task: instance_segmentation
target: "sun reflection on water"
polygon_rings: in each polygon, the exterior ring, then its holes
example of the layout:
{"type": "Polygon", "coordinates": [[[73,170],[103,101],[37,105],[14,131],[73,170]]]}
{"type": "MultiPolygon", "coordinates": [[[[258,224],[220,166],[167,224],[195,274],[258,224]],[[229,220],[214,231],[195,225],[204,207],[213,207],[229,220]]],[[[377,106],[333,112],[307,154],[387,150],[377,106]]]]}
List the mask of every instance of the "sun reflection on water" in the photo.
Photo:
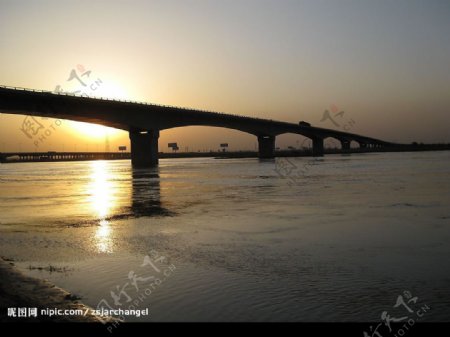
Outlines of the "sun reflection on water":
{"type": "Polygon", "coordinates": [[[96,232],[95,236],[96,240],[96,244],[98,252],[103,253],[112,253],[113,251],[113,244],[111,236],[111,227],[109,221],[103,220],[101,220],[96,232]]]}
{"type": "Polygon", "coordinates": [[[109,168],[107,163],[103,161],[94,161],[92,164],[90,191],[90,203],[92,210],[96,217],[100,220],[95,235],[95,242],[98,252],[105,253],[112,253],[113,249],[112,230],[108,217],[111,216],[111,211],[114,207],[115,202],[114,197],[113,185],[109,168]]]}

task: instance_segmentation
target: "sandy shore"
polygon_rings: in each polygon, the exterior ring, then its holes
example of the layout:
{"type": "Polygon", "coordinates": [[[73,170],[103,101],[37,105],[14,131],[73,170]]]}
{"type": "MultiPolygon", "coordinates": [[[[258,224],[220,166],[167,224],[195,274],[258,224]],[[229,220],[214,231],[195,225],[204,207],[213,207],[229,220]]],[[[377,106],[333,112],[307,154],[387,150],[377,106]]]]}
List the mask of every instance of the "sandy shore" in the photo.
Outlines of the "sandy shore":
{"type": "MultiPolygon", "coordinates": [[[[13,262],[0,258],[0,322],[96,322],[100,322],[100,317],[93,315],[90,307],[83,304],[66,291],[57,287],[46,280],[42,280],[26,276],[16,269],[13,262]],[[49,317],[38,314],[37,318],[33,317],[8,317],[8,308],[30,308],[47,309],[80,309],[88,313],[85,315],[63,316],[57,316],[49,317]]],[[[102,318],[103,322],[106,319],[102,318]]]]}

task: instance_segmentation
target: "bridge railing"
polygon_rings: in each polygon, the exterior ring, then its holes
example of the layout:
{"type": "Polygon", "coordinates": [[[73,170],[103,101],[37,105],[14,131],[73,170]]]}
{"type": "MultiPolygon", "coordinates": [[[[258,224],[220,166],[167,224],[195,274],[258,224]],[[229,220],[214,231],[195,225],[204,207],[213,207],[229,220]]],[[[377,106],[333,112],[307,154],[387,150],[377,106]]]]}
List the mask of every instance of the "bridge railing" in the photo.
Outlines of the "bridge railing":
{"type": "Polygon", "coordinates": [[[9,86],[4,85],[0,85],[0,88],[10,89],[22,91],[41,93],[51,94],[55,95],[76,97],[83,98],[87,98],[106,101],[135,104],[160,107],[177,109],[181,110],[201,112],[223,116],[231,116],[249,120],[255,120],[268,122],[273,122],[273,119],[267,119],[256,117],[251,117],[237,114],[233,114],[213,111],[204,109],[196,109],[184,107],[167,105],[161,104],[157,104],[140,101],[128,100],[123,100],[100,96],[89,96],[81,94],[77,94],[65,92],[58,92],[45,90],[41,90],[21,87],[9,86]]]}

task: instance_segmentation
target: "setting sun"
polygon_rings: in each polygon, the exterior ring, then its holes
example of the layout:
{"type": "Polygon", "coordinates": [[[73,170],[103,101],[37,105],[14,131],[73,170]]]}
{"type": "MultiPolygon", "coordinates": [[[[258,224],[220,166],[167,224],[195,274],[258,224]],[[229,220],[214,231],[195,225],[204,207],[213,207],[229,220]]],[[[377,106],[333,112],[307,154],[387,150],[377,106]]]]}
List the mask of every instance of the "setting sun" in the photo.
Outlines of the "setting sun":
{"type": "Polygon", "coordinates": [[[123,87],[123,86],[119,84],[115,81],[109,78],[102,78],[98,84],[92,92],[92,97],[99,97],[117,100],[128,100],[129,96],[128,92],[123,87]]]}
{"type": "Polygon", "coordinates": [[[98,139],[106,137],[115,136],[119,134],[121,130],[116,129],[108,127],[101,125],[81,122],[71,121],[67,121],[70,125],[74,132],[82,136],[91,138],[98,139]]]}
{"type": "MultiPolygon", "coordinates": [[[[70,121],[71,128],[78,134],[84,137],[89,137],[94,139],[98,139],[111,136],[116,136],[121,131],[116,129],[96,124],[87,123],[81,122],[70,121]]],[[[93,90],[90,96],[100,98],[104,98],[118,100],[127,100],[128,96],[127,92],[122,86],[111,79],[102,79],[95,88],[95,91],[93,90]]]]}

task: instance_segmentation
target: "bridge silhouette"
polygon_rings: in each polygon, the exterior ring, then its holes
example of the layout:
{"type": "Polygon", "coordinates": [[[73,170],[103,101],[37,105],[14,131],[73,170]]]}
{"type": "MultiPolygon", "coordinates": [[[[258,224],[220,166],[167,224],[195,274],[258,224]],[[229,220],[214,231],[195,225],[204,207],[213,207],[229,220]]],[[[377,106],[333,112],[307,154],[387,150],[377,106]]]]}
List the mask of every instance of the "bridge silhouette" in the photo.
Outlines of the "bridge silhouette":
{"type": "Polygon", "coordinates": [[[276,136],[287,133],[299,134],[312,140],[312,152],[314,156],[324,156],[324,139],[333,138],[339,141],[343,150],[348,150],[352,141],[357,142],[361,148],[385,148],[397,145],[393,143],[369,137],[341,131],[273,120],[194,109],[96,97],[86,97],[71,94],[4,86],[0,86],[0,112],[8,114],[15,114],[63,119],[98,124],[128,131],[131,145],[131,159],[133,167],[145,167],[158,165],[158,140],[160,131],[176,127],[191,126],[205,126],[220,127],[238,130],[256,136],[258,141],[258,154],[260,158],[273,158],[275,154],[275,142],[276,136]]]}

